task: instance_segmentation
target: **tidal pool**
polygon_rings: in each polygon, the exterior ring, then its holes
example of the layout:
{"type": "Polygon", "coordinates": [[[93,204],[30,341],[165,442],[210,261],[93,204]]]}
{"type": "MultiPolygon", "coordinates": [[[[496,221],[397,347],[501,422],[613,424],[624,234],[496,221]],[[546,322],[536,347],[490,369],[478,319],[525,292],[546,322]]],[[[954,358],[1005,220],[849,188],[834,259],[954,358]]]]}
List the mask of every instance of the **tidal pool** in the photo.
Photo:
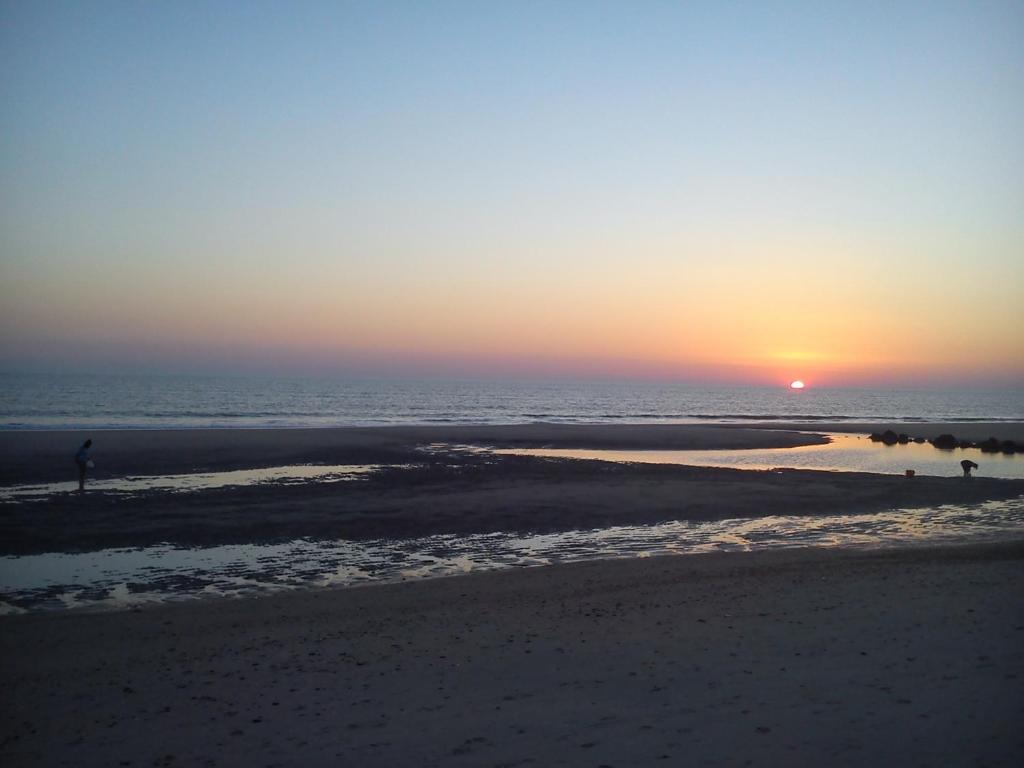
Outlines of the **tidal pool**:
{"type": "MultiPolygon", "coordinates": [[[[356,480],[383,467],[379,465],[294,465],[205,473],[122,477],[87,481],[87,491],[130,494],[156,490],[171,492],[190,492],[228,487],[274,483],[284,485],[302,484],[311,482],[328,483],[356,480]]],[[[0,501],[17,500],[43,500],[54,495],[77,492],[77,481],[0,487],[0,501]]]]}
{"type": "Polygon", "coordinates": [[[913,469],[917,475],[958,476],[962,474],[960,461],[967,457],[980,465],[972,474],[983,477],[1024,479],[1024,455],[989,454],[976,449],[940,450],[927,443],[888,446],[870,441],[867,436],[833,433],[829,444],[789,448],[709,450],[602,450],[545,448],[527,449],[489,449],[492,453],[557,458],[722,467],[756,470],[783,468],[890,474],[904,474],[907,469],[913,469]]]}

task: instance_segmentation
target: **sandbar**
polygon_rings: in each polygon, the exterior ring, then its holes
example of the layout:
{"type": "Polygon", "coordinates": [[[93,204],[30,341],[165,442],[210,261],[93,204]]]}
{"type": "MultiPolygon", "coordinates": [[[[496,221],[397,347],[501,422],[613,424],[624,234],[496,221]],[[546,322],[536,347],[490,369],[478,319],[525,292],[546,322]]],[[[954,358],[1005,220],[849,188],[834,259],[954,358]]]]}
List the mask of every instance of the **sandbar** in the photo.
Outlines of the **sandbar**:
{"type": "Polygon", "coordinates": [[[532,424],[471,426],[465,425],[255,429],[61,430],[0,431],[0,485],[67,479],[75,450],[87,438],[94,439],[95,476],[152,475],[224,470],[304,463],[337,464],[399,462],[420,459],[417,447],[438,443],[484,445],[503,447],[535,447],[681,450],[711,448],[726,449],[788,447],[826,443],[826,438],[793,430],[729,429],[711,425],[559,424],[538,423],[532,424]]]}
{"type": "MultiPolygon", "coordinates": [[[[62,494],[44,502],[4,503],[0,523],[0,554],[23,554],[171,543],[185,546],[315,539],[408,538],[442,533],[547,532],[681,520],[702,520],[771,515],[827,515],[1011,498],[1024,494],[1024,481],[986,478],[920,477],[799,470],[759,471],[671,465],[648,465],[484,455],[447,451],[425,452],[419,448],[432,443],[533,447],[700,448],[784,447],[826,441],[819,433],[696,425],[541,425],[420,427],[337,429],[122,431],[94,433],[97,477],[243,468],[292,463],[381,463],[390,467],[352,483],[244,486],[179,495],[155,491],[128,497],[110,493],[62,494]]],[[[67,446],[75,447],[83,432],[0,432],[0,464],[9,483],[69,478],[73,468],[67,446]]],[[[959,471],[953,456],[950,472],[959,471]]]]}

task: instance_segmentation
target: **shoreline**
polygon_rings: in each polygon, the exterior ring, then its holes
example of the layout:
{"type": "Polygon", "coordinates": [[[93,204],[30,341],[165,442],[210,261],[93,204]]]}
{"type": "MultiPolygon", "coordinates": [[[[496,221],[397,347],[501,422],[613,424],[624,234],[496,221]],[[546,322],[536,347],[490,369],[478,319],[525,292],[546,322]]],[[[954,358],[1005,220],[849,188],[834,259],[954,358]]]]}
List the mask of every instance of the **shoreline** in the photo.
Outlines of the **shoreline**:
{"type": "Polygon", "coordinates": [[[1024,541],[997,544],[929,547],[873,552],[798,550],[601,561],[403,583],[215,601],[180,603],[120,612],[46,613],[0,617],[0,680],[5,688],[0,719],[0,754],[6,765],[74,764],[202,764],[217,756],[228,765],[271,764],[398,766],[563,763],[570,766],[761,761],[773,764],[963,763],[1014,764],[1021,754],[1024,605],[1016,598],[1024,586],[1024,541]]]}
{"type": "Polygon", "coordinates": [[[857,431],[870,431],[880,425],[888,427],[943,424],[953,426],[990,425],[996,427],[1003,425],[1011,427],[1024,426],[1024,417],[986,417],[934,420],[916,417],[888,420],[854,417],[817,417],[813,418],[752,416],[748,417],[725,416],[687,419],[638,418],[634,422],[627,417],[601,421],[574,420],[550,421],[544,419],[509,421],[448,420],[395,422],[388,421],[314,424],[300,422],[268,424],[263,423],[247,424],[117,424],[36,426],[17,424],[0,425],[0,433],[48,433],[177,431],[272,430],[352,430],[487,427],[505,428],[544,425],[575,427],[625,426],[654,427],[721,427],[771,429],[796,429],[800,431],[812,431],[819,426],[827,427],[824,431],[842,431],[841,424],[857,431]]]}

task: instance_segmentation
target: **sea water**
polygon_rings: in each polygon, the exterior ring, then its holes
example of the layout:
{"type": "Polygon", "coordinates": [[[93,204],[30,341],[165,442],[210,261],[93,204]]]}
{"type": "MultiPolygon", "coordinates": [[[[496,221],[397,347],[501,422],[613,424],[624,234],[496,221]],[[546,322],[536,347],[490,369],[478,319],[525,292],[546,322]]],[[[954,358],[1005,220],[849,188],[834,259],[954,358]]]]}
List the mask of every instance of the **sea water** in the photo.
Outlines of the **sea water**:
{"type": "Polygon", "coordinates": [[[498,424],[538,422],[665,423],[792,420],[810,423],[823,421],[1024,421],[1024,387],[1000,390],[900,389],[845,389],[813,387],[794,392],[786,387],[711,386],[655,381],[567,380],[484,380],[225,377],[132,375],[57,375],[0,373],[0,429],[265,427],[467,423],[498,424]]]}

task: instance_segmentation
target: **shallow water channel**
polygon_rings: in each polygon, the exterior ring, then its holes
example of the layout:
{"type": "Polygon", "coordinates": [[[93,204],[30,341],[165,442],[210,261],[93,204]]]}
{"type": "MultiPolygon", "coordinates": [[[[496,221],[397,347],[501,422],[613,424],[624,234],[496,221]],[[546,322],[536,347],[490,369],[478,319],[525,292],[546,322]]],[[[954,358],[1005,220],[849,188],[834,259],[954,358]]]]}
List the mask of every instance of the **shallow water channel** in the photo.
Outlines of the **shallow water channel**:
{"type": "Polygon", "coordinates": [[[137,549],[113,549],[81,554],[49,554],[0,558],[0,612],[73,608],[125,608],[147,603],[210,596],[243,595],[322,586],[347,586],[372,582],[391,582],[481,571],[599,559],[799,547],[889,547],[941,543],[994,541],[1024,537],[1024,496],[1013,500],[853,515],[783,516],[625,526],[537,535],[502,533],[463,536],[441,535],[408,540],[336,541],[299,540],[273,545],[238,545],[193,549],[161,545],[137,549]]]}
{"type": "MultiPolygon", "coordinates": [[[[359,479],[381,468],[377,465],[293,465],[217,472],[168,475],[133,476],[95,480],[90,479],[87,484],[88,491],[131,495],[149,491],[184,493],[222,488],[266,484],[290,485],[310,483],[333,483],[359,479]]],[[[0,501],[30,501],[43,500],[56,494],[76,493],[78,486],[76,481],[0,487],[0,501]]]]}
{"type": "Polygon", "coordinates": [[[983,477],[1024,479],[1024,454],[984,453],[978,449],[943,450],[926,443],[888,446],[872,442],[867,436],[831,432],[829,444],[787,448],[711,450],[599,450],[542,448],[490,449],[493,453],[559,458],[725,467],[755,470],[782,468],[890,474],[904,474],[907,469],[913,469],[917,475],[942,476],[957,476],[962,474],[960,460],[967,458],[980,465],[972,474],[983,477]]]}

